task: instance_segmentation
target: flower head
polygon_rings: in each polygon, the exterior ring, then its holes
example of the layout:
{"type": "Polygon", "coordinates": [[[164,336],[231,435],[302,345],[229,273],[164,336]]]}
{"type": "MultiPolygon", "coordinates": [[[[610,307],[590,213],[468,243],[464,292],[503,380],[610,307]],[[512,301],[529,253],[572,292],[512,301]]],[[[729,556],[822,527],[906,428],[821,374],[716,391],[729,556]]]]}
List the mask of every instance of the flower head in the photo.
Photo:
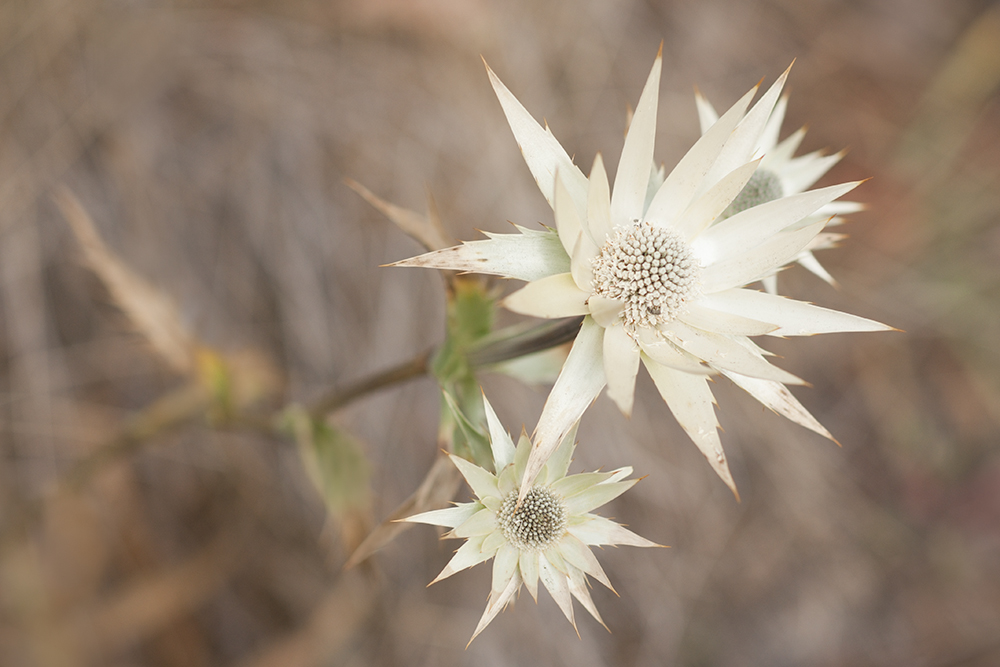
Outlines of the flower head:
{"type": "MultiPolygon", "coordinates": [[[[847,151],[842,150],[832,155],[825,155],[822,150],[795,157],[795,153],[807,132],[803,127],[779,142],[780,129],[787,109],[788,98],[787,93],[778,100],[760,136],[756,153],[761,159],[759,166],[743,189],[720,216],[720,220],[757,205],[806,191],[843,158],[847,151]]],[[[816,235],[794,260],[818,277],[832,285],[837,283],[813,255],[814,251],[834,247],[845,235],[823,231],[816,235]]],[[[827,220],[827,227],[839,224],[844,220],[839,216],[863,210],[863,204],[850,201],[830,201],[783,233],[787,233],[821,220],[827,220]]],[[[720,118],[711,103],[698,92],[696,101],[702,133],[707,132],[720,118]]],[[[768,293],[776,294],[776,272],[761,278],[768,293]]]]}
{"type": "Polygon", "coordinates": [[[628,545],[644,547],[659,546],[616,523],[591,512],[625,492],[639,480],[625,480],[632,472],[631,466],[605,472],[566,475],[574,448],[575,427],[571,429],[519,501],[518,488],[523,478],[532,443],[523,432],[516,448],[484,396],[496,475],[458,456],[450,456],[476,495],[475,501],[412,516],[405,520],[452,528],[444,537],[467,539],[432,584],[486,560],[494,559],[492,586],[485,610],[473,635],[472,640],[504,609],[523,584],[537,602],[538,581],[548,590],[569,621],[576,627],[572,601],[574,596],[599,623],[604,624],[588,591],[587,574],[614,590],[589,545],[628,545]]]}
{"type": "Polygon", "coordinates": [[[540,416],[520,492],[522,497],[570,428],[604,388],[626,416],[632,411],[636,373],[643,364],[672,412],[721,478],[736,492],[718,433],[709,374],[724,374],[770,409],[826,437],[833,438],[785,387],[803,381],[773,365],[750,337],[808,335],[832,332],[888,330],[878,322],[745,288],[793,261],[815,240],[827,221],[816,213],[858,185],[857,181],[770,199],[778,185],[760,176],[755,187],[762,197],[738,211],[730,209],[768,157],[757,157],[788,71],[748,111],[755,87],[717,119],[665,178],[652,165],[661,56],[657,56],[627,132],[612,190],[599,153],[588,178],[579,170],[549,130],[540,126],[489,69],[489,76],[530,171],[554,212],[556,231],[519,229],[517,234],[487,234],[488,238],[401,261],[396,265],[443,268],[498,275],[527,281],[527,285],[505,298],[504,305],[515,312],[546,318],[584,316],[582,327],[540,416]]]}

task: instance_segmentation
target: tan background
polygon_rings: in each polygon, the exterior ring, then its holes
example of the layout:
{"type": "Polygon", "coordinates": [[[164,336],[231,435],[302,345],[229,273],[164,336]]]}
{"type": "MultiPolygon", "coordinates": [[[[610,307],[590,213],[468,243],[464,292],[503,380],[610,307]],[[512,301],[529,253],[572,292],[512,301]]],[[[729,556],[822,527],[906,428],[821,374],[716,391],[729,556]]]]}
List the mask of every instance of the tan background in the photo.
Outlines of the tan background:
{"type": "MultiPolygon", "coordinates": [[[[680,0],[362,0],[338,2],[164,2],[73,0],[7,0],[0,4],[0,591],[0,665],[557,665],[982,666],[1000,664],[1000,288],[999,11],[988,1],[680,0]],[[603,397],[585,417],[576,469],[630,465],[647,478],[605,511],[671,550],[605,549],[600,556],[621,597],[594,589],[611,634],[580,613],[580,640],[545,593],[537,606],[525,595],[465,651],[490,585],[484,565],[426,590],[454,547],[423,526],[403,534],[360,570],[340,572],[355,525],[324,533],[325,510],[286,441],[196,425],[152,438],[136,453],[107,466],[78,493],[52,495],[53,484],[82,456],[110,440],[128,417],[181,382],[146,346],[91,272],[51,196],[58,183],[76,191],[113,251],[175,300],[190,330],[221,350],[255,349],[286,375],[285,400],[311,401],[331,387],[405,360],[441,339],[441,284],[432,273],[376,268],[419,249],[342,183],[351,176],[394,203],[423,211],[427,187],[456,239],[552,219],[508,131],[479,59],[482,54],[535,117],[543,117],[585,170],[599,149],[616,165],[628,106],[635,103],[661,39],[665,46],[656,158],[671,165],[697,137],[693,84],[721,107],[795,59],[786,131],[810,124],[804,148],[852,149],[822,184],[875,176],[855,193],[871,210],[852,217],[847,243],[820,256],[842,284],[836,291],[796,267],[781,277],[789,294],[885,321],[907,333],[827,336],[766,343],[788,369],[815,384],[794,391],[841,442],[842,449],[765,411],[725,381],[717,382],[723,437],[744,502],[737,505],[674,422],[647,378],[640,378],[636,414],[627,422],[603,397]]],[[[437,392],[426,378],[377,395],[336,416],[364,441],[371,466],[372,504],[363,522],[379,521],[414,490],[434,460],[437,392]]],[[[486,389],[509,427],[534,424],[545,393],[504,378],[486,378],[486,389]]]]}

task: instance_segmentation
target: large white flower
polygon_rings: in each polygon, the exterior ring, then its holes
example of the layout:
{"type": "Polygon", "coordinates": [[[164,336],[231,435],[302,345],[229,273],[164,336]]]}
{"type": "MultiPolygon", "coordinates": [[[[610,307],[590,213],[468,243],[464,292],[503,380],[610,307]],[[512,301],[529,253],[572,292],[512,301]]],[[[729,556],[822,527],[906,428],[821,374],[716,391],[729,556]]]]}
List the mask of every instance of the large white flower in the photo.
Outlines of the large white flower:
{"type": "Polygon", "coordinates": [[[587,574],[614,591],[608,578],[588,546],[612,545],[659,546],[614,522],[591,512],[625,492],[639,480],[625,480],[632,472],[631,466],[611,471],[566,475],[576,443],[574,426],[539,472],[520,503],[517,488],[524,477],[532,443],[523,432],[516,447],[484,396],[484,400],[496,475],[458,456],[450,456],[474,492],[476,500],[449,508],[422,513],[404,520],[452,528],[444,537],[467,539],[432,584],[489,559],[494,559],[491,590],[485,610],[469,643],[503,610],[523,584],[536,601],[540,580],[576,629],[572,599],[576,598],[597,621],[604,625],[589,593],[587,574]]]}
{"type": "Polygon", "coordinates": [[[548,318],[585,315],[583,324],[540,417],[521,492],[522,496],[567,432],[604,387],[625,415],[631,414],[636,374],[641,360],[671,411],[723,480],[736,492],[721,443],[708,374],[722,373],[774,411],[826,437],[833,438],[784,386],[803,382],[771,364],[750,336],[790,336],[849,331],[877,331],[891,328],[877,322],[745,288],[795,259],[823,229],[825,218],[800,226],[800,222],[859,184],[850,183],[799,193],[762,203],[719,220],[756,171],[761,161],[754,157],[788,71],[747,111],[757,89],[752,89],[709,128],[649,197],[646,190],[660,180],[652,166],[661,57],[657,57],[639,101],[625,140],[612,192],[599,154],[587,179],[548,129],[540,126],[489,69],[490,79],[531,173],[554,211],[557,232],[519,229],[517,234],[487,234],[488,238],[408,259],[396,265],[441,268],[492,274],[528,281],[526,286],[510,295],[503,304],[516,312],[548,318]]]}
{"type": "MultiPolygon", "coordinates": [[[[786,113],[788,98],[787,93],[778,100],[761,134],[754,156],[762,158],[758,167],[744,188],[719,218],[724,219],[745,209],[786,196],[806,191],[844,157],[845,150],[826,156],[822,150],[795,157],[795,153],[805,136],[806,128],[801,128],[779,143],[780,129],[786,113]]],[[[834,247],[845,235],[835,233],[823,232],[816,235],[794,260],[830,285],[836,285],[835,280],[813,255],[814,251],[834,247]]],[[[842,220],[839,216],[864,210],[862,203],[847,201],[832,201],[822,206],[813,213],[783,232],[787,233],[821,220],[827,220],[827,227],[841,224],[842,220]]],[[[696,92],[696,102],[702,134],[706,133],[720,118],[713,106],[700,92],[696,92]]],[[[776,294],[776,272],[762,278],[762,282],[769,293],[776,294]]]]}

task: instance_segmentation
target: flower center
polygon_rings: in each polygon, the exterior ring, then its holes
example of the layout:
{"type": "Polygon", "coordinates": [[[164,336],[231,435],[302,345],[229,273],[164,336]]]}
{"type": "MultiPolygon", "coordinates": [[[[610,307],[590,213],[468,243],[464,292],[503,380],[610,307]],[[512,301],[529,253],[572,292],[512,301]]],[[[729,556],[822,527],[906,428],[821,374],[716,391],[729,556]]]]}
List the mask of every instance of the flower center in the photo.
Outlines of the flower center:
{"type": "Polygon", "coordinates": [[[784,194],[780,180],[777,175],[770,171],[761,169],[757,169],[741,191],[718,219],[725,219],[745,210],[761,204],[781,198],[784,194]]]}
{"type": "Polygon", "coordinates": [[[564,534],[566,523],[566,509],[561,499],[549,489],[538,485],[529,490],[520,506],[517,507],[518,494],[516,490],[506,496],[497,514],[497,521],[508,541],[520,550],[536,551],[544,549],[564,534]]]}
{"type": "Polygon", "coordinates": [[[700,268],[688,245],[672,230],[655,226],[645,221],[636,221],[633,225],[618,228],[594,260],[593,269],[594,276],[593,285],[594,293],[625,302],[622,315],[626,328],[633,331],[640,326],[654,327],[674,320],[683,311],[684,305],[694,295],[700,268]]]}

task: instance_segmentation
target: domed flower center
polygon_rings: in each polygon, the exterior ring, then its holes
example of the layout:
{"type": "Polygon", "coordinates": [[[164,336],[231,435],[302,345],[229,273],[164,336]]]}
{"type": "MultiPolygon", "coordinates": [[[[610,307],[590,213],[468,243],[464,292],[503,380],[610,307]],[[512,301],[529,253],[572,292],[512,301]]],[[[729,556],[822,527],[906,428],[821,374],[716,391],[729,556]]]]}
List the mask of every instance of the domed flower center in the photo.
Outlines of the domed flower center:
{"type": "Polygon", "coordinates": [[[545,487],[536,486],[529,490],[520,506],[517,506],[518,494],[515,490],[505,497],[497,514],[497,521],[508,541],[520,550],[543,550],[564,534],[567,520],[565,506],[558,496],[545,487]]]}
{"type": "Polygon", "coordinates": [[[719,219],[725,219],[745,210],[761,204],[781,198],[784,194],[782,185],[777,175],[770,171],[762,169],[757,169],[742,190],[721,215],[719,219]]]}
{"type": "Polygon", "coordinates": [[[694,295],[700,268],[689,247],[674,231],[637,220],[633,225],[618,228],[594,260],[593,269],[594,278],[593,283],[594,293],[625,302],[622,316],[626,328],[632,331],[641,326],[651,327],[672,321],[682,312],[686,302],[694,295]]]}

